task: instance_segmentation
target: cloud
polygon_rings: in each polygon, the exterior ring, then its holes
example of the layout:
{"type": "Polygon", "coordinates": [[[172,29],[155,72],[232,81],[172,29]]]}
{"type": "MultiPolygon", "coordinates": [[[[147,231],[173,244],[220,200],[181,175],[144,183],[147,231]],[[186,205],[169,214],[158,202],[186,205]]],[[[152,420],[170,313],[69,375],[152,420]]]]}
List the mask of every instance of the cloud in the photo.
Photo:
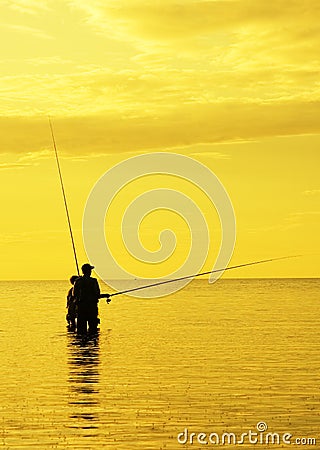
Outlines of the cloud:
{"type": "Polygon", "coordinates": [[[73,63],[75,62],[70,59],[65,59],[57,55],[56,56],[38,57],[30,58],[25,60],[26,63],[36,66],[41,66],[48,65],[52,66],[59,65],[66,65],[75,64],[73,63]]]}
{"type": "Polygon", "coordinates": [[[301,212],[296,212],[291,214],[292,217],[296,217],[311,216],[316,216],[320,215],[320,211],[299,211],[301,212]]]}
{"type": "Polygon", "coordinates": [[[204,104],[223,103],[228,104],[237,103],[261,103],[276,102],[284,105],[289,102],[306,103],[320,98],[320,87],[315,69],[309,69],[305,83],[301,71],[292,69],[280,73],[272,68],[249,70],[225,71],[221,69],[215,73],[209,63],[206,67],[198,68],[152,67],[143,61],[127,70],[113,70],[109,68],[91,69],[59,74],[12,75],[3,77],[0,93],[2,99],[0,113],[5,116],[50,114],[70,116],[77,115],[98,115],[112,112],[123,117],[129,115],[140,116],[153,114],[155,118],[165,110],[172,111],[186,104],[204,104]]]}
{"type": "MultiPolygon", "coordinates": [[[[101,154],[134,151],[173,149],[180,147],[191,147],[197,144],[210,144],[226,142],[236,142],[267,137],[306,134],[320,134],[320,124],[318,119],[320,112],[320,102],[252,103],[221,102],[223,103],[192,103],[179,105],[174,108],[164,109],[155,116],[154,114],[118,115],[111,112],[83,117],[58,117],[53,120],[57,143],[60,153],[81,156],[92,154],[101,154]]],[[[0,118],[0,130],[6,129],[6,133],[0,133],[0,151],[19,154],[40,151],[52,148],[50,131],[47,118],[13,117],[9,118],[0,118]]]]}
{"type": "Polygon", "coordinates": [[[212,159],[219,159],[223,160],[230,159],[230,155],[221,153],[219,152],[201,151],[203,152],[193,152],[189,154],[192,156],[198,156],[207,158],[212,159]]]}
{"type": "Polygon", "coordinates": [[[38,28],[22,25],[10,24],[6,23],[2,23],[1,26],[2,28],[6,28],[9,30],[25,34],[34,36],[38,38],[47,39],[53,39],[53,37],[42,30],[38,28]]]}
{"type": "Polygon", "coordinates": [[[0,163],[0,169],[4,170],[5,169],[12,169],[23,168],[31,166],[32,164],[14,163],[0,163]]]}
{"type": "Polygon", "coordinates": [[[315,196],[320,195],[320,189],[314,189],[310,190],[305,190],[303,193],[303,195],[308,196],[315,196]]]}
{"type": "MultiPolygon", "coordinates": [[[[18,152],[16,155],[16,160],[9,162],[0,163],[0,169],[17,169],[33,167],[38,165],[39,160],[47,159],[53,157],[53,151],[45,149],[41,150],[32,152],[18,152]]],[[[13,159],[11,155],[7,152],[6,152],[1,156],[13,159]]]]}
{"type": "Polygon", "coordinates": [[[282,218],[279,223],[273,223],[268,226],[264,226],[252,228],[249,228],[248,231],[250,233],[273,232],[278,231],[276,232],[288,231],[297,228],[310,226],[310,223],[315,224],[319,223],[320,211],[298,211],[290,213],[288,216],[282,218]]]}
{"type": "Polygon", "coordinates": [[[44,150],[41,150],[33,152],[27,152],[23,154],[24,155],[20,157],[18,161],[20,162],[27,161],[32,161],[44,159],[52,158],[52,151],[51,151],[47,149],[42,149],[44,150]]]}
{"type": "Polygon", "coordinates": [[[59,229],[51,230],[49,229],[44,231],[40,230],[32,231],[25,231],[5,233],[0,233],[0,246],[5,246],[15,244],[24,244],[32,242],[48,242],[48,240],[54,240],[61,235],[65,234],[65,229],[59,229]]]}
{"type": "MultiPolygon", "coordinates": [[[[90,3],[84,0],[71,1],[75,8],[80,8],[86,15],[87,23],[100,33],[115,34],[117,38],[130,39],[134,45],[149,47],[163,45],[174,48],[181,42],[188,52],[188,46],[200,49],[205,49],[211,52],[217,47],[228,48],[232,44],[232,51],[249,43],[258,49],[262,39],[263,50],[268,52],[267,41],[277,45],[278,49],[273,45],[272,52],[277,53],[284,44],[294,49],[297,40],[307,42],[316,40],[319,36],[319,29],[317,25],[317,17],[320,11],[319,3],[314,0],[309,0],[307,4],[296,0],[292,0],[289,5],[285,0],[270,0],[266,2],[251,0],[220,1],[200,0],[163,0],[159,2],[149,2],[142,0],[111,0],[107,2],[100,0],[92,0],[90,3]]],[[[316,47],[313,54],[316,55],[316,47]]]]}
{"type": "Polygon", "coordinates": [[[23,14],[29,14],[34,15],[38,13],[45,12],[49,11],[48,2],[47,0],[41,0],[41,2],[38,0],[16,0],[12,1],[12,0],[8,2],[8,4],[9,8],[13,9],[15,11],[19,12],[23,14]]]}
{"type": "Polygon", "coordinates": [[[294,98],[313,100],[320,97],[318,44],[320,37],[318,22],[320,6],[317,1],[311,0],[306,3],[294,0],[289,3],[283,0],[272,0],[265,2],[253,0],[217,1],[186,0],[182,1],[165,0],[161,2],[149,2],[141,0],[111,0],[107,2],[100,0],[92,0],[89,5],[85,0],[73,2],[75,8],[80,8],[85,14],[87,24],[95,31],[106,36],[112,36],[131,45],[137,53],[131,60],[140,65],[142,70],[158,70],[167,75],[163,88],[163,95],[178,93],[177,98],[182,98],[182,92],[194,99],[204,98],[214,101],[219,98],[244,98],[269,100],[275,98],[288,100],[294,98]]]}
{"type": "Polygon", "coordinates": [[[319,224],[320,215],[320,211],[316,210],[307,210],[305,211],[298,211],[290,213],[284,220],[289,227],[300,226],[309,227],[310,225],[314,225],[319,224]]]}
{"type": "Polygon", "coordinates": [[[287,232],[287,231],[299,228],[302,226],[302,223],[294,222],[296,223],[287,223],[275,224],[268,226],[264,226],[252,228],[248,228],[247,231],[250,234],[259,234],[279,232],[287,232]]]}
{"type": "MultiPolygon", "coordinates": [[[[114,152],[173,149],[183,146],[245,141],[265,137],[320,133],[319,116],[320,96],[318,42],[320,35],[317,20],[320,4],[312,0],[307,4],[293,0],[290,5],[282,0],[271,0],[267,3],[250,0],[228,1],[164,0],[160,3],[141,0],[91,0],[65,0],[56,4],[45,2],[42,10],[48,20],[48,28],[44,28],[38,16],[29,20],[28,25],[6,25],[24,33],[45,33],[48,29],[56,38],[49,44],[50,52],[41,53],[20,54],[23,61],[19,67],[17,55],[12,55],[12,68],[10,73],[6,63],[3,67],[6,71],[1,84],[0,128],[7,133],[0,133],[0,152],[29,153],[42,157],[39,152],[51,147],[46,115],[54,116],[57,127],[57,138],[65,155],[110,153],[114,152]],[[65,31],[64,22],[69,26],[61,41],[47,12],[48,4],[53,8],[61,31],[65,31]],[[74,43],[79,37],[90,45],[84,49],[79,45],[76,55],[68,37],[74,43]],[[114,49],[111,43],[113,38],[122,42],[114,49]],[[82,31],[74,37],[74,29],[82,31]]],[[[20,0],[16,4],[36,11],[39,1],[20,0]]]]}

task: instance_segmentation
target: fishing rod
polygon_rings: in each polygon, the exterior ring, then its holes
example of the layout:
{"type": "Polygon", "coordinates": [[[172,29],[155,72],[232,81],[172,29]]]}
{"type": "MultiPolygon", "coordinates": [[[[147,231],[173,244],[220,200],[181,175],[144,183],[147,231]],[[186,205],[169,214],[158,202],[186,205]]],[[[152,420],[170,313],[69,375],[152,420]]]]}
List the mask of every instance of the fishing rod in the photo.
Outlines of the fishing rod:
{"type": "Polygon", "coordinates": [[[72,245],[74,256],[77,272],[78,276],[80,276],[80,274],[78,262],[73,234],[72,230],[70,217],[68,207],[65,191],[64,186],[61,170],[58,155],[57,148],[52,125],[51,119],[52,118],[48,117],[51,133],[53,144],[55,155],[57,165],[59,176],[62,193],[64,202],[67,219],[72,245]]]}
{"type": "Polygon", "coordinates": [[[303,255],[294,255],[288,256],[281,257],[262,260],[246,263],[228,267],[221,269],[216,269],[209,271],[181,277],[175,279],[158,282],[151,284],[129,289],[123,291],[117,292],[110,294],[101,294],[100,298],[107,298],[107,303],[111,302],[110,297],[140,290],[158,286],[170,283],[188,279],[210,274],[215,273],[221,272],[238,268],[270,262],[280,260],[299,257],[303,255]]]}

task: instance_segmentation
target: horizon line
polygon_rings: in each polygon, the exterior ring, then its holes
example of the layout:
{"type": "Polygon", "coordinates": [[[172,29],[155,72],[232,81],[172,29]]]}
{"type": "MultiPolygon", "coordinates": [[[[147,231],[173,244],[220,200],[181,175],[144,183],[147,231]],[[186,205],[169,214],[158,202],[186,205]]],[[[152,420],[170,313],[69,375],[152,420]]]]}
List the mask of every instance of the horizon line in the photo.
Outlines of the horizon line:
{"type": "MultiPolygon", "coordinates": [[[[281,280],[286,279],[295,279],[299,280],[306,279],[320,279],[320,276],[309,276],[297,277],[289,276],[273,277],[268,276],[264,277],[235,277],[231,278],[227,277],[218,279],[215,281],[230,280],[259,280],[263,279],[268,280],[268,279],[272,280],[277,279],[281,280]]],[[[41,279],[0,279],[0,282],[16,282],[35,281],[39,282],[44,281],[64,281],[68,282],[70,278],[60,279],[43,278],[41,279]]],[[[160,278],[140,278],[136,279],[128,278],[119,279],[115,278],[109,280],[114,281],[142,281],[147,280],[154,281],[162,279],[160,278]]],[[[210,278],[202,278],[198,277],[198,280],[206,281],[210,278]]],[[[104,283],[107,283],[102,279],[97,277],[93,277],[104,283]]],[[[169,279],[164,279],[164,281],[168,280],[169,281],[174,281],[174,279],[167,278],[169,279]]],[[[194,279],[190,279],[190,282],[195,280],[194,279]]],[[[181,281],[180,279],[176,282],[181,281]]]]}

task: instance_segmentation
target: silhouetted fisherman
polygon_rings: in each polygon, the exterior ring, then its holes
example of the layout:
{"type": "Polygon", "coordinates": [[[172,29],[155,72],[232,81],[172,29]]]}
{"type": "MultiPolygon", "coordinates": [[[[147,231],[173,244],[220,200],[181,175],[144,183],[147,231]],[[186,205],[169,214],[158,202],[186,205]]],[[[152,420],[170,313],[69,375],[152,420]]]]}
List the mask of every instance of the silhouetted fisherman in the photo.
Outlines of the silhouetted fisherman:
{"type": "MultiPolygon", "coordinates": [[[[76,326],[77,308],[77,304],[76,299],[74,295],[73,286],[72,286],[68,292],[67,297],[67,313],[66,318],[70,330],[75,330],[76,326]]],[[[77,275],[73,275],[70,279],[71,284],[74,285],[76,280],[80,277],[77,275]]]]}
{"type": "Polygon", "coordinates": [[[100,290],[97,279],[91,277],[91,272],[94,267],[87,263],[82,266],[83,276],[78,278],[75,282],[73,290],[73,293],[77,303],[77,333],[85,333],[88,325],[89,332],[96,332],[99,321],[98,316],[98,304],[100,296],[100,290]]]}

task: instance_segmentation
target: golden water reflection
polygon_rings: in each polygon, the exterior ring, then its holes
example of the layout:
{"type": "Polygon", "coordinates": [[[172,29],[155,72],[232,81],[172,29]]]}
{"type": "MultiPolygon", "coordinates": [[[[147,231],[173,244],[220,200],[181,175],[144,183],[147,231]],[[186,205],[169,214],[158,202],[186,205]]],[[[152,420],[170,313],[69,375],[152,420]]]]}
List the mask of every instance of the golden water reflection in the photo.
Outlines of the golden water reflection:
{"type": "Polygon", "coordinates": [[[99,337],[80,337],[67,331],[64,319],[64,300],[65,282],[2,282],[3,303],[0,318],[0,368],[0,398],[1,448],[17,450],[99,450],[105,448],[119,450],[174,450],[182,446],[177,442],[177,435],[187,428],[190,432],[221,433],[227,431],[239,434],[256,429],[257,422],[264,421],[270,430],[279,433],[290,433],[295,437],[315,437],[319,443],[320,355],[320,325],[319,304],[320,280],[222,280],[212,286],[201,280],[195,280],[188,288],[164,299],[154,300],[119,298],[109,306],[101,305],[101,329],[99,337]]]}
{"type": "Polygon", "coordinates": [[[100,401],[99,400],[99,388],[100,374],[99,370],[100,362],[99,334],[82,336],[78,336],[77,334],[70,332],[68,336],[68,357],[70,398],[69,405],[73,411],[70,415],[70,428],[79,428],[87,430],[93,430],[98,429],[100,401]]]}

